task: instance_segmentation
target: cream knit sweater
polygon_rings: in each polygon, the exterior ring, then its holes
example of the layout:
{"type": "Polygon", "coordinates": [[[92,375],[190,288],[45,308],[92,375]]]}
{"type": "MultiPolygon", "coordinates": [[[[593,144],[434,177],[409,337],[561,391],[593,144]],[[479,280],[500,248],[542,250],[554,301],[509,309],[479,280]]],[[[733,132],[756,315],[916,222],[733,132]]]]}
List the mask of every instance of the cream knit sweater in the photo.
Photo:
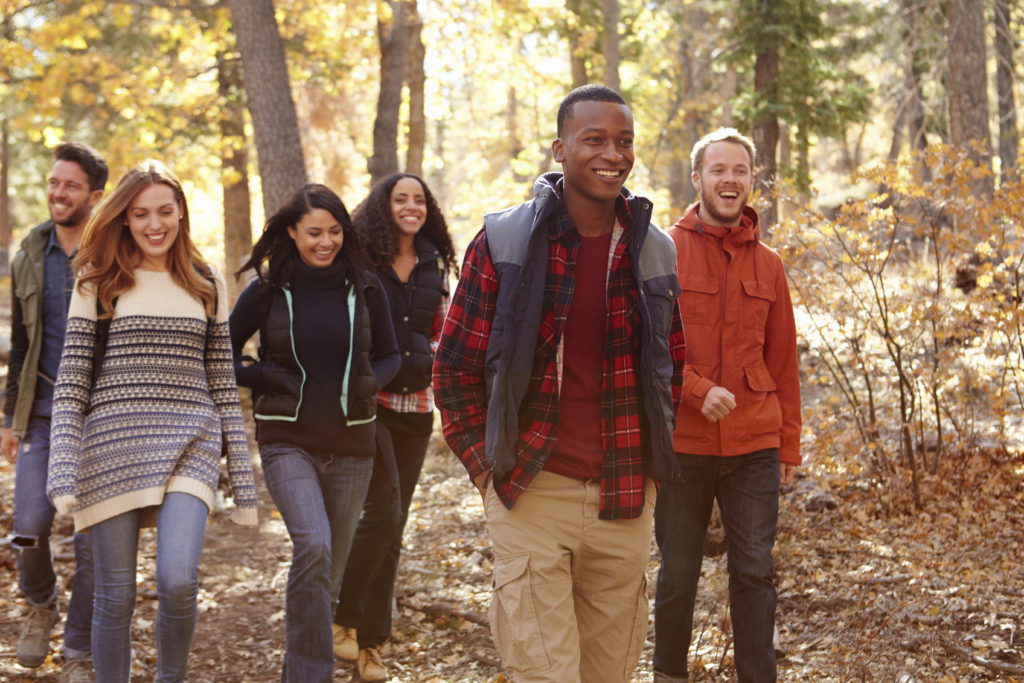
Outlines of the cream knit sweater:
{"type": "Polygon", "coordinates": [[[159,505],[167,492],[183,492],[196,496],[212,508],[218,481],[223,439],[235,508],[231,519],[242,524],[256,524],[256,492],[232,362],[223,277],[216,275],[219,305],[214,324],[209,326],[201,303],[176,284],[167,272],[135,270],[136,285],[118,298],[108,337],[106,355],[95,387],[91,386],[96,324],[95,293],[74,291],[70,305],[65,342],[54,395],[47,494],[60,513],[73,512],[76,532],[129,510],[159,505]]]}

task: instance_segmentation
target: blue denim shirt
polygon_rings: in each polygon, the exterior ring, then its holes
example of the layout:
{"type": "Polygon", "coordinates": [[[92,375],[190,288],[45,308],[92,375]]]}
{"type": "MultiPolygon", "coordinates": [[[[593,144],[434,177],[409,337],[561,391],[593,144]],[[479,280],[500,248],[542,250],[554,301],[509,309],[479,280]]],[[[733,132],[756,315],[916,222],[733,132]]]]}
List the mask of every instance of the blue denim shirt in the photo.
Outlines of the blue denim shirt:
{"type": "Polygon", "coordinates": [[[42,312],[42,344],[38,368],[39,374],[32,411],[33,416],[51,416],[53,393],[63,347],[68,311],[75,280],[71,267],[71,258],[65,254],[56,237],[58,226],[51,233],[44,257],[44,294],[42,312]]]}

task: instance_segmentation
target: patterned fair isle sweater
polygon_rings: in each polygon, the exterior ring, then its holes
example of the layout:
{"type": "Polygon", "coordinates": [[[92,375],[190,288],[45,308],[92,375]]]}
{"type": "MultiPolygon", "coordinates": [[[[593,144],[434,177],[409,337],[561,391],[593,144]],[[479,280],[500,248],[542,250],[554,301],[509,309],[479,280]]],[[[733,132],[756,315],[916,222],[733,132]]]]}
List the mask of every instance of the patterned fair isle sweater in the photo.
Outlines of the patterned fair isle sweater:
{"type": "Polygon", "coordinates": [[[235,509],[230,520],[242,524],[256,525],[256,493],[233,366],[227,321],[225,284],[220,274],[216,276],[219,306],[207,340],[208,323],[202,305],[171,279],[170,273],[135,270],[136,286],[119,297],[109,331],[106,353],[95,388],[91,386],[96,322],[95,293],[89,288],[83,294],[75,288],[70,305],[65,343],[54,395],[47,494],[60,513],[73,512],[76,532],[127,511],[160,505],[166,492],[184,492],[195,496],[212,508],[218,483],[223,437],[235,509]]]}

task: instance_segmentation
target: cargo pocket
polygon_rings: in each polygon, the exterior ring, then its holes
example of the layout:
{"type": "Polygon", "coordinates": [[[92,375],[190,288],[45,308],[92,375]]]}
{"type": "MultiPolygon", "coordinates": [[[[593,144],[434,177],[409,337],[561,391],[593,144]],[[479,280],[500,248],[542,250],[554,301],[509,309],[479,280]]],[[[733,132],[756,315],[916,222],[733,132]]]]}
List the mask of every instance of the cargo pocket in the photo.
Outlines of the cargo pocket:
{"type": "Polygon", "coordinates": [[[494,590],[490,610],[491,631],[503,663],[509,669],[523,671],[546,669],[551,665],[544,645],[534,604],[529,567],[529,553],[516,553],[497,560],[494,566],[494,590]]]}
{"type": "Polygon", "coordinates": [[[635,601],[635,608],[632,626],[623,675],[623,680],[629,680],[639,660],[645,642],[648,625],[648,618],[647,581],[646,574],[643,574],[635,601]]]}

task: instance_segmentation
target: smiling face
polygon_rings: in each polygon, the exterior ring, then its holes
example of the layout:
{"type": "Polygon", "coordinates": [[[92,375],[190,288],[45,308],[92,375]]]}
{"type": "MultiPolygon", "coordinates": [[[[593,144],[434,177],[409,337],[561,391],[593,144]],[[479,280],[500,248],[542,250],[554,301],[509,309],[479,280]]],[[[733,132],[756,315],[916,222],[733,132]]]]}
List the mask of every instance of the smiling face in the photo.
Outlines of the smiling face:
{"type": "Polygon", "coordinates": [[[295,244],[301,259],[307,265],[314,268],[325,268],[330,266],[340,252],[344,239],[342,225],[326,209],[314,208],[303,216],[295,226],[288,227],[288,232],[295,244]]]}
{"type": "Polygon", "coordinates": [[[598,205],[613,205],[634,163],[633,140],[634,136],[633,117],[627,105],[600,101],[581,101],[575,103],[559,137],[552,145],[553,158],[563,166],[565,200],[567,204],[575,201],[598,205]]]}
{"type": "Polygon", "coordinates": [[[711,144],[706,148],[700,169],[692,173],[692,182],[700,197],[700,205],[698,216],[706,223],[727,227],[734,227],[739,225],[751,191],[752,179],[751,159],[746,148],[740,144],[729,141],[719,141],[711,144]]]}
{"type": "Polygon", "coordinates": [[[427,207],[423,185],[416,178],[405,177],[399,180],[391,190],[390,199],[390,206],[393,220],[400,233],[411,237],[418,233],[425,223],[427,215],[427,207]]]}
{"type": "Polygon", "coordinates": [[[93,207],[102,195],[102,190],[91,191],[89,177],[78,163],[65,160],[57,160],[52,167],[47,186],[47,201],[51,217],[56,225],[71,228],[83,227],[90,216],[93,207]]]}
{"type": "Polygon", "coordinates": [[[168,254],[178,235],[182,213],[182,207],[171,187],[162,183],[153,183],[139,192],[130,203],[126,211],[126,221],[131,235],[139,251],[140,259],[136,266],[147,270],[166,271],[168,254]]]}

